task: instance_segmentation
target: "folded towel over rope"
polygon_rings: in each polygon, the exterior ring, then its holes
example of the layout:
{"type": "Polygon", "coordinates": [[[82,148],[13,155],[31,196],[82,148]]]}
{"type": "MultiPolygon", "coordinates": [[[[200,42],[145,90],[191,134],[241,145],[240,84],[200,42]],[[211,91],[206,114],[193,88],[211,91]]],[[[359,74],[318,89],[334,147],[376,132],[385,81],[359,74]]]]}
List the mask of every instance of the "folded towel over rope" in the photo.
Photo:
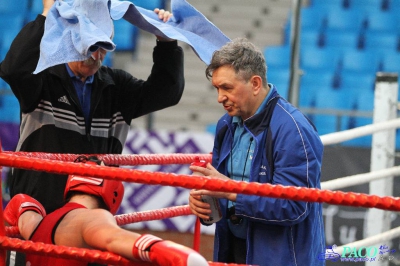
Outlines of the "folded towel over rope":
{"type": "Polygon", "coordinates": [[[161,21],[153,10],[149,10],[139,7],[128,1],[108,0],[56,0],[48,14],[45,25],[45,31],[40,46],[40,58],[34,74],[38,73],[51,66],[74,61],[81,61],[90,57],[91,53],[100,48],[110,51],[115,50],[115,45],[110,38],[113,30],[112,20],[124,19],[141,29],[156,35],[166,38],[175,39],[187,43],[204,63],[209,64],[214,51],[231,40],[224,34],[200,12],[184,0],[171,0],[171,10],[173,17],[166,22],[161,21]]]}

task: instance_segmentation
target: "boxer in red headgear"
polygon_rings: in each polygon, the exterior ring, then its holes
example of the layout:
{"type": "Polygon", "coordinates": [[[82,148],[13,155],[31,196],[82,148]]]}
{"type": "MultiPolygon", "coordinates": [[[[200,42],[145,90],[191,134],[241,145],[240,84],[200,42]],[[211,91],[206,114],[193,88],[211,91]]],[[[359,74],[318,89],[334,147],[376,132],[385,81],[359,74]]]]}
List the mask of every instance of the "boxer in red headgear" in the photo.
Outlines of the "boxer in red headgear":
{"type": "MultiPolygon", "coordinates": [[[[4,218],[11,225],[18,225],[22,237],[33,241],[66,246],[97,249],[113,252],[131,260],[148,261],[158,265],[183,266],[204,266],[208,265],[207,261],[197,252],[189,248],[170,241],[166,241],[149,234],[142,235],[119,228],[113,215],[117,212],[123,197],[124,189],[121,181],[72,175],[68,178],[64,194],[67,203],[62,207],[47,215],[42,205],[36,200],[25,194],[18,194],[11,199],[4,211],[4,218]]],[[[26,259],[27,265],[36,266],[48,265],[67,266],[85,266],[89,263],[80,260],[57,258],[56,257],[27,254],[26,259]]],[[[85,159],[78,161],[89,163],[100,163],[95,159],[82,157],[85,159]]]]}
{"type": "MultiPolygon", "coordinates": [[[[122,182],[117,180],[113,180],[90,177],[79,176],[75,175],[69,175],[64,192],[64,199],[68,201],[71,196],[80,192],[81,193],[97,196],[101,198],[100,207],[108,210],[113,214],[115,214],[119,208],[123,198],[124,192],[124,188],[122,182]]],[[[91,164],[105,165],[94,156],[88,158],[84,156],[81,156],[76,159],[76,161],[83,162],[91,164]]]]}

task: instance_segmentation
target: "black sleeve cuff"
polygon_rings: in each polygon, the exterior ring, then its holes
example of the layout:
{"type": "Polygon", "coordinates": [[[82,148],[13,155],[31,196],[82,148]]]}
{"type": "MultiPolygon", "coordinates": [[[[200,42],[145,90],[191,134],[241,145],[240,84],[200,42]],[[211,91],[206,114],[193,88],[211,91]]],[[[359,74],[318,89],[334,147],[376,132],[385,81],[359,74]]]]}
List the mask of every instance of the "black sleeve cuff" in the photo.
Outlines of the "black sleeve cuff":
{"type": "Polygon", "coordinates": [[[178,47],[178,42],[177,40],[169,41],[157,41],[159,40],[156,41],[157,45],[156,46],[161,48],[164,49],[172,49],[178,47]]]}

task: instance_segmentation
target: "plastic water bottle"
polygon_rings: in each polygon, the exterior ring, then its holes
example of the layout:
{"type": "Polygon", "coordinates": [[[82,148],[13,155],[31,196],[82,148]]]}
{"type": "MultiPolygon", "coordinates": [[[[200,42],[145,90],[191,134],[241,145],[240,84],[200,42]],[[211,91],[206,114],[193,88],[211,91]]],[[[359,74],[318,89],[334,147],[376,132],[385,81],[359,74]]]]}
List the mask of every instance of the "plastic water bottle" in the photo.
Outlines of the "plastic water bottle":
{"type": "MultiPolygon", "coordinates": [[[[210,195],[202,195],[201,198],[202,201],[209,204],[211,209],[211,213],[209,215],[209,219],[203,219],[203,222],[207,224],[211,224],[217,222],[222,219],[222,214],[219,202],[217,198],[209,196],[210,195]]],[[[203,160],[201,160],[197,157],[195,157],[195,160],[191,165],[203,167],[205,168],[207,164],[207,162],[203,160]]],[[[193,175],[203,176],[204,175],[198,172],[193,172],[193,175]]]]}

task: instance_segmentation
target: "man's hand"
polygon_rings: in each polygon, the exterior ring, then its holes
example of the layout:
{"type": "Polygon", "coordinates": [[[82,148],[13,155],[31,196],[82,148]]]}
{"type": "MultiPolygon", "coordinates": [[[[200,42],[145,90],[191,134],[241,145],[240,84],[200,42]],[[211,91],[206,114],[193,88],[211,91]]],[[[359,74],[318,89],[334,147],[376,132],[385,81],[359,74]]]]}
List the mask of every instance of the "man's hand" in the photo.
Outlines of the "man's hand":
{"type": "Polygon", "coordinates": [[[209,204],[202,201],[201,198],[201,194],[191,194],[197,191],[196,190],[192,190],[190,191],[189,200],[189,206],[192,213],[200,218],[204,220],[208,220],[211,213],[210,205],[209,204]]]}
{"type": "MultiPolygon", "coordinates": [[[[196,166],[192,165],[188,168],[194,172],[197,172],[202,174],[203,175],[212,178],[226,180],[231,180],[230,178],[220,173],[209,163],[207,163],[206,167],[196,166]]],[[[235,193],[224,192],[220,192],[205,190],[192,190],[190,193],[191,196],[209,195],[213,197],[220,198],[225,198],[231,201],[236,201],[236,198],[237,194],[235,193]]],[[[200,204],[195,204],[198,205],[200,204]]]]}
{"type": "Polygon", "coordinates": [[[194,172],[198,172],[204,175],[204,176],[208,176],[212,178],[217,178],[225,180],[230,180],[230,178],[220,173],[209,163],[207,163],[206,167],[196,166],[192,165],[188,168],[194,172]]]}
{"type": "Polygon", "coordinates": [[[54,3],[54,0],[43,0],[43,10],[42,14],[43,16],[47,16],[47,14],[50,9],[54,3]]]}
{"type": "MultiPolygon", "coordinates": [[[[157,15],[158,13],[158,18],[164,22],[167,22],[173,15],[172,13],[163,9],[155,8],[154,11],[157,15]]],[[[173,41],[173,39],[171,39],[159,36],[156,36],[158,41],[173,41]]]]}
{"type": "Polygon", "coordinates": [[[166,22],[174,15],[168,11],[167,11],[163,9],[156,8],[155,7],[154,12],[159,15],[158,16],[160,20],[163,20],[163,22],[166,22]]]}

